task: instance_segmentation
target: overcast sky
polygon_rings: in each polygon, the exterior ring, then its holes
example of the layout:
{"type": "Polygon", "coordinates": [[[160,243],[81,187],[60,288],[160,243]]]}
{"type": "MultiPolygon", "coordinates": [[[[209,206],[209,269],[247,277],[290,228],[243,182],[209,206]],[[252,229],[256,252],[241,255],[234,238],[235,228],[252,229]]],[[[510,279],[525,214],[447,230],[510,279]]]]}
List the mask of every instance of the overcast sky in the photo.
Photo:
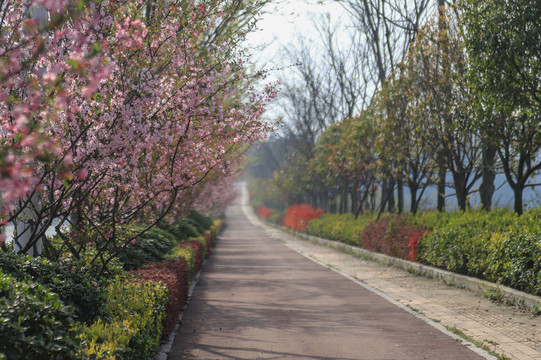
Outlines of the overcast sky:
{"type": "Polygon", "coordinates": [[[317,37],[311,21],[320,14],[330,13],[334,19],[344,16],[344,10],[337,2],[330,0],[323,1],[311,0],[300,0],[288,1],[283,0],[272,3],[267,7],[266,12],[258,23],[258,30],[248,34],[247,43],[252,50],[254,61],[266,68],[270,68],[287,65],[281,62],[282,58],[280,52],[281,47],[294,43],[299,36],[317,41],[317,37]]]}

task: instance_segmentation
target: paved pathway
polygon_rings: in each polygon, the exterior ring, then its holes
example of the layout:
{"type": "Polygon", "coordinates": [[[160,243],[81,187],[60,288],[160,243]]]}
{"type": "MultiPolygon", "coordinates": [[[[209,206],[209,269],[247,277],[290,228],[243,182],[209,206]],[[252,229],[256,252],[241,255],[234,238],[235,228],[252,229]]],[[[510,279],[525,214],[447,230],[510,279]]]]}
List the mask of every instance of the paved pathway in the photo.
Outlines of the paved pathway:
{"type": "MultiPolygon", "coordinates": [[[[219,244],[205,268],[186,312],[168,357],[169,360],[192,359],[381,359],[458,359],[462,360],[491,358],[478,349],[462,344],[416,316],[351,280],[314,262],[285,246],[251,223],[246,216],[241,205],[238,203],[228,209],[227,216],[228,227],[220,238],[219,244]]],[[[288,246],[292,246],[293,240],[287,240],[288,246]]]]}

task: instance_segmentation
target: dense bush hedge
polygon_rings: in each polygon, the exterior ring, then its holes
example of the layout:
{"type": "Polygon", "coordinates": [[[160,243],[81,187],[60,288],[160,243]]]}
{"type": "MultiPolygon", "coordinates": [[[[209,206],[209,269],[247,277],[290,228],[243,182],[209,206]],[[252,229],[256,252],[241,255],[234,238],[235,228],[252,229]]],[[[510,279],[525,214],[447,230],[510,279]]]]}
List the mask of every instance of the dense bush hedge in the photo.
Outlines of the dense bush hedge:
{"type": "Polygon", "coordinates": [[[56,294],[47,289],[44,285],[28,280],[19,281],[11,275],[0,272],[0,359],[26,359],[31,360],[54,359],[73,359],[79,344],[75,332],[71,330],[73,307],[65,305],[56,294]]]}
{"type": "Polygon", "coordinates": [[[541,209],[533,209],[519,216],[507,209],[500,209],[489,212],[471,210],[464,212],[441,213],[434,211],[423,212],[414,216],[410,214],[397,215],[393,214],[384,214],[379,220],[372,214],[365,214],[356,219],[350,214],[325,214],[318,218],[309,220],[306,232],[312,235],[339,241],[389,255],[423,263],[451,271],[484,279],[541,296],[541,209]]]}
{"type": "Polygon", "coordinates": [[[109,277],[97,277],[99,270],[89,262],[95,254],[92,243],[86,238],[81,260],[77,260],[70,256],[60,256],[59,261],[54,263],[46,259],[21,256],[8,251],[0,251],[0,342],[0,359],[151,359],[155,354],[162,334],[168,334],[174,326],[187,297],[190,280],[200,268],[224,222],[220,220],[215,221],[192,211],[189,219],[176,221],[170,225],[152,229],[135,240],[133,244],[122,247],[123,253],[112,261],[109,277]],[[126,282],[129,277],[123,269],[133,269],[131,282],[126,282]]]}
{"type": "Polygon", "coordinates": [[[167,254],[171,252],[175,247],[179,240],[174,235],[167,231],[159,228],[154,228],[149,230],[135,240],[133,244],[128,244],[119,255],[118,259],[123,263],[126,270],[136,269],[150,262],[158,262],[164,260],[167,254]]]}
{"type": "Polygon", "coordinates": [[[376,216],[368,215],[362,216],[355,219],[353,214],[345,214],[341,215],[335,214],[325,214],[319,218],[311,220],[308,225],[307,232],[312,235],[340,241],[352,245],[359,246],[365,228],[376,216]]]}
{"type": "Polygon", "coordinates": [[[168,335],[173,330],[181,311],[187,300],[189,284],[189,271],[186,262],[183,257],[178,259],[164,261],[155,263],[151,263],[140,269],[131,272],[137,278],[144,281],[160,282],[166,286],[167,290],[167,303],[165,309],[165,316],[163,324],[164,331],[164,335],[168,335]]]}
{"type": "Polygon", "coordinates": [[[124,359],[128,360],[151,359],[155,356],[162,333],[163,319],[165,315],[165,306],[167,302],[167,289],[165,285],[149,281],[141,283],[135,283],[113,282],[108,288],[106,294],[107,300],[105,315],[90,326],[83,326],[80,336],[82,344],[79,354],[79,358],[102,359],[124,359]]]}
{"type": "Polygon", "coordinates": [[[462,216],[452,218],[443,226],[434,228],[432,232],[421,239],[419,250],[419,261],[455,272],[474,276],[535,294],[541,296],[541,213],[538,209],[527,212],[519,217],[510,211],[502,210],[490,212],[466,212],[462,216]]]}
{"type": "Polygon", "coordinates": [[[294,230],[305,232],[307,228],[310,221],[319,217],[322,216],[323,212],[321,209],[313,209],[310,205],[306,204],[294,204],[287,208],[285,212],[284,219],[284,226],[294,230]]]}
{"type": "Polygon", "coordinates": [[[73,307],[74,311],[74,318],[79,321],[88,322],[99,316],[104,305],[105,299],[97,281],[84,260],[69,260],[67,259],[60,263],[55,263],[43,258],[33,258],[29,256],[18,255],[12,252],[8,252],[0,251],[0,268],[4,273],[12,275],[16,280],[24,282],[36,282],[42,285],[52,292],[58,295],[60,300],[65,304],[73,307]]]}

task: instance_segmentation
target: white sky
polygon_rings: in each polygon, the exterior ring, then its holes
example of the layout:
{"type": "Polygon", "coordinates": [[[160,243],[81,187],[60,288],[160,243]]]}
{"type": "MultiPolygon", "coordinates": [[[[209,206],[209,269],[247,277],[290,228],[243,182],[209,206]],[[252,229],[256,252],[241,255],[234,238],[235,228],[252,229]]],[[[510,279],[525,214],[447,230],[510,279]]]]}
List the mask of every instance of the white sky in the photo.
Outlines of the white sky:
{"type": "Polygon", "coordinates": [[[285,64],[281,63],[280,48],[285,45],[295,42],[299,35],[305,38],[312,38],[314,42],[317,38],[311,21],[315,16],[329,12],[333,18],[338,18],[344,14],[344,10],[337,2],[330,0],[323,1],[311,0],[295,0],[291,1],[279,0],[268,6],[266,12],[258,23],[258,29],[247,36],[247,44],[252,50],[252,54],[256,62],[266,68],[271,68],[285,64]]]}

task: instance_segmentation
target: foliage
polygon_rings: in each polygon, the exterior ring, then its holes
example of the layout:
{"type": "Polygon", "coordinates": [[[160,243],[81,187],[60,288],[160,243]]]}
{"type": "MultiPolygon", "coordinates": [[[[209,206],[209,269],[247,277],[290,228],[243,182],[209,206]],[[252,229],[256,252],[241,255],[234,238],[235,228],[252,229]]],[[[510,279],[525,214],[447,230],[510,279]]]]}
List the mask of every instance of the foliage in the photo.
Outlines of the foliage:
{"type": "Polygon", "coordinates": [[[196,274],[196,252],[194,248],[187,246],[177,246],[169,256],[170,259],[182,258],[186,263],[189,275],[189,280],[193,279],[196,274]]]}
{"type": "Polygon", "coordinates": [[[306,232],[310,220],[320,217],[324,212],[319,208],[315,210],[308,204],[294,204],[286,209],[284,220],[284,226],[292,229],[297,231],[306,232]]]}
{"type": "Polygon", "coordinates": [[[262,220],[267,221],[268,219],[274,212],[272,209],[270,209],[263,205],[257,205],[253,207],[255,212],[262,220]]]}
{"type": "Polygon", "coordinates": [[[378,220],[370,214],[355,219],[351,214],[336,215],[326,214],[309,222],[308,233],[330,239],[336,240],[385,254],[423,263],[451,271],[481,278],[535,294],[541,294],[541,209],[533,209],[520,216],[506,208],[489,212],[475,211],[444,213],[433,211],[420,213],[416,215],[398,215],[386,214],[378,220]]]}
{"type": "Polygon", "coordinates": [[[57,294],[64,303],[73,307],[74,311],[73,316],[76,320],[84,322],[91,322],[100,314],[105,300],[101,289],[91,269],[86,262],[79,260],[70,260],[66,258],[62,263],[55,263],[43,258],[34,258],[9,252],[0,251],[0,269],[3,273],[12,275],[16,280],[24,282],[35,282],[44,286],[47,290],[57,294]]]}
{"type": "Polygon", "coordinates": [[[247,187],[251,197],[249,202],[254,206],[263,205],[270,208],[277,209],[284,209],[284,197],[271,175],[269,178],[248,178],[247,183],[247,187]]]}
{"type": "Polygon", "coordinates": [[[191,241],[186,241],[178,244],[178,247],[184,248],[185,247],[189,248],[193,250],[195,254],[194,258],[195,266],[195,273],[199,272],[201,268],[204,258],[204,248],[203,244],[199,241],[193,240],[189,240],[191,241]]]}
{"type": "Polygon", "coordinates": [[[486,129],[493,141],[499,145],[497,150],[507,182],[514,191],[515,199],[515,211],[519,214],[523,212],[523,189],[529,186],[535,186],[530,180],[541,168],[539,157],[541,149],[541,131],[539,127],[541,108],[541,87],[538,80],[541,75],[541,64],[538,57],[541,52],[541,10],[537,3],[528,0],[496,1],[463,0],[459,3],[466,36],[466,47],[470,56],[469,77],[470,86],[476,90],[476,99],[480,106],[491,111],[481,118],[481,126],[486,129]]]}
{"type": "Polygon", "coordinates": [[[167,287],[167,303],[165,307],[165,316],[164,323],[159,325],[163,327],[163,335],[168,335],[173,329],[178,320],[179,315],[187,299],[189,283],[189,272],[186,261],[182,258],[178,258],[173,260],[151,263],[140,269],[130,272],[143,282],[150,281],[156,283],[161,283],[167,287]]]}
{"type": "Polygon", "coordinates": [[[207,230],[211,229],[211,228],[213,224],[213,220],[209,216],[205,216],[197,211],[193,209],[192,209],[189,214],[189,215],[185,218],[193,221],[204,231],[200,231],[201,235],[202,234],[207,230]]]}
{"type": "Polygon", "coordinates": [[[162,284],[150,282],[138,283],[130,283],[114,282],[107,288],[107,303],[105,316],[89,326],[82,326],[80,330],[80,336],[83,345],[79,351],[79,357],[87,357],[91,359],[152,359],[157,351],[163,327],[163,321],[165,314],[165,306],[167,302],[167,288],[162,284]]]}
{"type": "Polygon", "coordinates": [[[157,262],[162,261],[169,252],[174,249],[178,241],[175,236],[164,230],[157,228],[152,228],[133,241],[133,243],[126,245],[122,252],[119,254],[118,259],[123,263],[126,270],[136,269],[150,262],[157,262]]]}
{"type": "Polygon", "coordinates": [[[541,231],[539,223],[541,217],[539,211],[529,211],[520,217],[508,210],[487,212],[468,212],[459,217],[454,218],[440,228],[435,228],[432,232],[421,239],[419,249],[419,260],[425,263],[452,271],[482,278],[535,294],[541,293],[539,273],[541,266],[541,249],[539,245],[541,231]]]}
{"type": "Polygon", "coordinates": [[[163,222],[159,224],[159,227],[166,230],[172,234],[176,237],[177,241],[182,241],[187,240],[190,238],[200,236],[201,234],[194,225],[188,222],[183,219],[177,219],[171,224],[167,224],[163,222]]]}
{"type": "Polygon", "coordinates": [[[195,238],[190,238],[189,243],[199,243],[201,246],[201,250],[203,259],[209,258],[210,254],[210,249],[209,245],[205,236],[199,236],[195,238]]]}
{"type": "Polygon", "coordinates": [[[369,250],[378,252],[392,256],[415,261],[417,256],[418,246],[419,239],[423,236],[425,230],[412,225],[407,216],[402,215],[394,216],[387,216],[379,220],[374,220],[366,226],[362,235],[361,246],[369,250]]]}
{"type": "Polygon", "coordinates": [[[11,275],[0,272],[0,358],[37,360],[46,359],[73,359],[79,345],[74,332],[71,328],[73,308],[64,304],[60,299],[58,295],[53,293],[43,285],[27,280],[18,280],[11,275]]]}
{"type": "Polygon", "coordinates": [[[375,216],[368,214],[366,214],[355,219],[352,214],[345,214],[341,215],[335,214],[323,214],[320,218],[314,219],[310,221],[307,230],[309,234],[329,239],[337,240],[351,245],[360,246],[361,238],[365,228],[372,220],[375,216]]]}
{"type": "Polygon", "coordinates": [[[281,225],[285,224],[284,223],[285,211],[274,211],[273,214],[268,217],[267,220],[268,221],[274,224],[281,225]]]}

